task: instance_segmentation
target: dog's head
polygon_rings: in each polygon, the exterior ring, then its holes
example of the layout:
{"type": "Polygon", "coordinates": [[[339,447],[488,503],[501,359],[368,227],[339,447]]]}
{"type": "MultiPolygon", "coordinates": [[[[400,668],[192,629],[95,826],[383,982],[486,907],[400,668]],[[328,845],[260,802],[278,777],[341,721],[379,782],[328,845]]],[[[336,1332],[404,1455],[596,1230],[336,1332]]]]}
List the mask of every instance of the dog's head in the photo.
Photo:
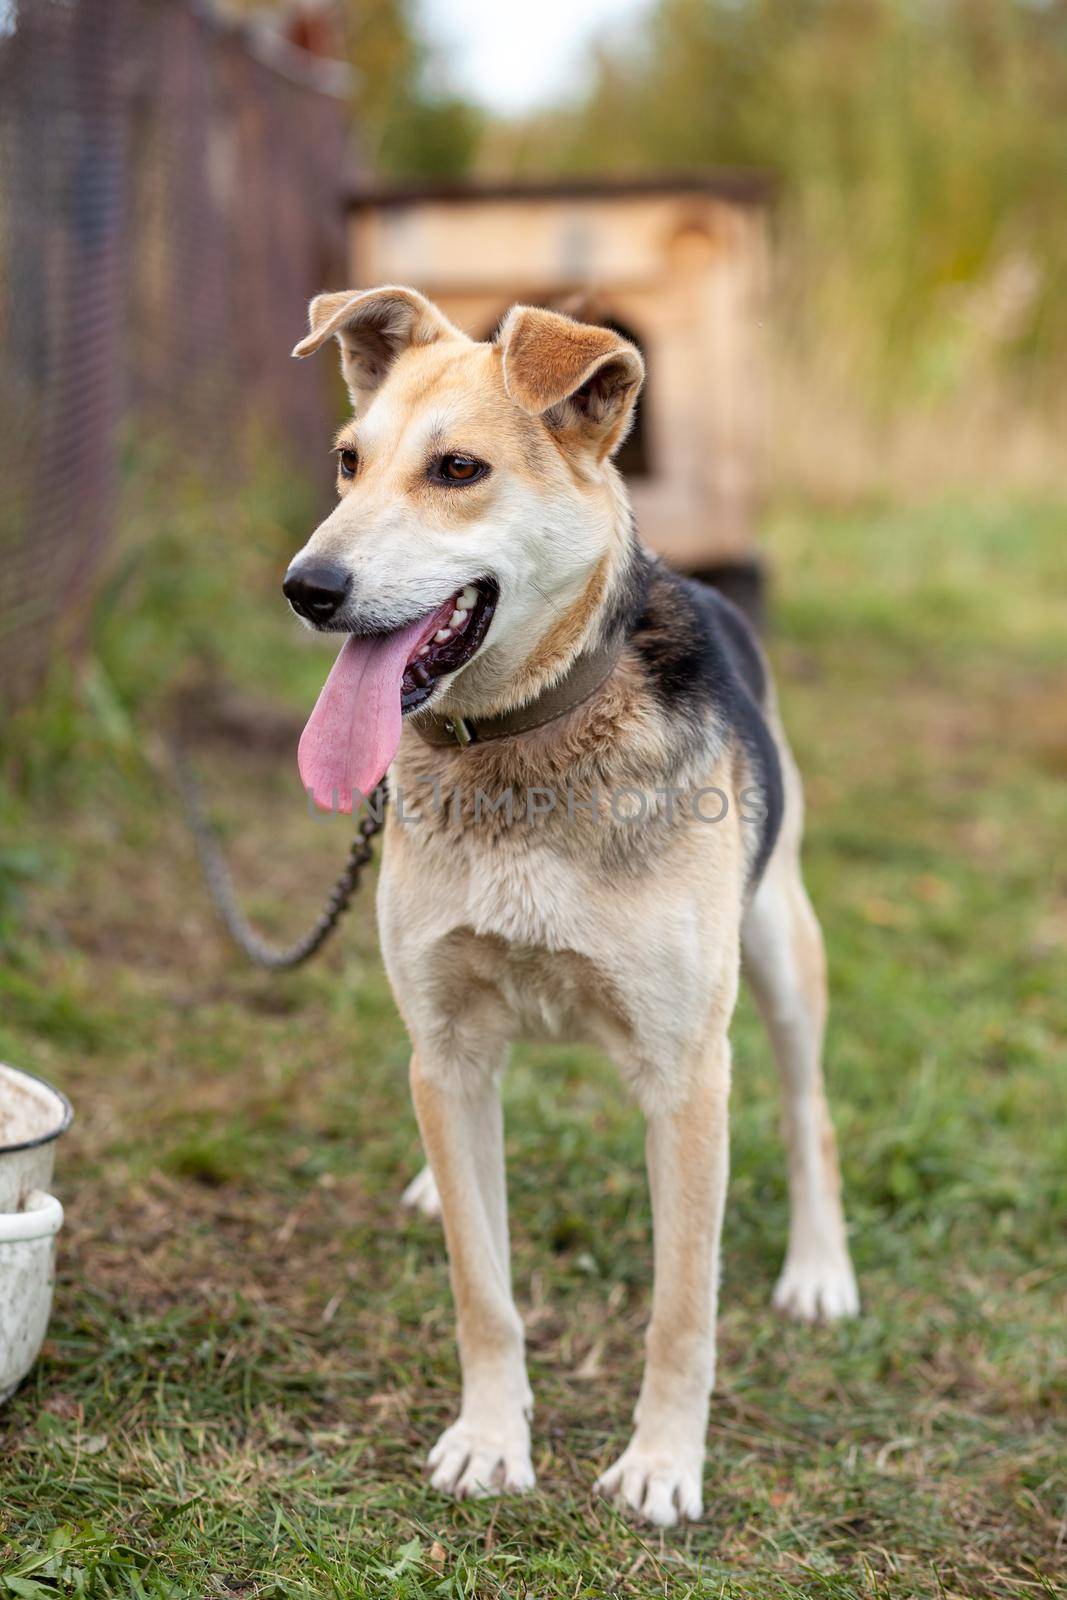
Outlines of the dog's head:
{"type": "Polygon", "coordinates": [[[530,666],[544,657],[549,677],[580,647],[625,523],[622,490],[610,458],[626,434],[644,371],[640,353],[617,333],[538,308],[514,306],[492,344],[472,341],[412,289],[393,287],[318,296],[310,306],[311,331],[293,353],[305,357],[335,337],[355,413],[337,437],[339,504],[290,565],[283,588],[295,610],[314,627],[349,635],[301,742],[301,775],[320,803],[345,805],[353,788],[369,793],[393,758],[404,712],[453,699],[462,673],[464,709],[484,712],[538,677],[530,666]]]}

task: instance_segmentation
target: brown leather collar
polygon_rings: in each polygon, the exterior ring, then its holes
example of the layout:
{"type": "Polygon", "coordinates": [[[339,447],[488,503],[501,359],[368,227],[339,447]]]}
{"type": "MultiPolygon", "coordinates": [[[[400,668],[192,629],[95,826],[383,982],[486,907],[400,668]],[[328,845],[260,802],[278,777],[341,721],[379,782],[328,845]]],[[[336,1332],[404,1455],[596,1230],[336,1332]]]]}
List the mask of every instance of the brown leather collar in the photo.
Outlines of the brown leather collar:
{"type": "Polygon", "coordinates": [[[560,681],[526,704],[503,713],[481,717],[465,717],[459,714],[411,713],[410,724],[427,744],[439,747],[457,747],[510,737],[533,731],[561,717],[591,697],[605,682],[619,659],[624,640],[618,638],[609,645],[581,655],[560,681]]]}

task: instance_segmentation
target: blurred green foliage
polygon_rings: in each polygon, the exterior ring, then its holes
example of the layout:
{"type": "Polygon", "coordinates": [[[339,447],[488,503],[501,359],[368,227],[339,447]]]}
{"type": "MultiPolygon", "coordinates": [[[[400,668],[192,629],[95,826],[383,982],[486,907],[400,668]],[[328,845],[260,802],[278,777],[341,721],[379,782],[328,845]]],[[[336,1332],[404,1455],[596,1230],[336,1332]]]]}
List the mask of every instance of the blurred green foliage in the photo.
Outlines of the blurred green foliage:
{"type": "Polygon", "coordinates": [[[378,176],[448,178],[462,173],[472,162],[482,130],[479,111],[440,81],[438,59],[417,30],[412,0],[347,0],[343,9],[348,50],[356,70],[356,112],[360,144],[368,161],[378,176]]]}
{"type": "Polygon", "coordinates": [[[1052,389],[1067,348],[1067,303],[1059,290],[1067,260],[1067,232],[1061,197],[1067,188],[1067,8],[1056,0],[658,0],[635,27],[600,45],[590,92],[578,102],[494,133],[486,152],[494,164],[522,172],[636,170],[711,164],[757,165],[781,175],[780,298],[795,332],[812,346],[843,340],[882,392],[934,400],[996,370],[1026,395],[1052,389]]]}

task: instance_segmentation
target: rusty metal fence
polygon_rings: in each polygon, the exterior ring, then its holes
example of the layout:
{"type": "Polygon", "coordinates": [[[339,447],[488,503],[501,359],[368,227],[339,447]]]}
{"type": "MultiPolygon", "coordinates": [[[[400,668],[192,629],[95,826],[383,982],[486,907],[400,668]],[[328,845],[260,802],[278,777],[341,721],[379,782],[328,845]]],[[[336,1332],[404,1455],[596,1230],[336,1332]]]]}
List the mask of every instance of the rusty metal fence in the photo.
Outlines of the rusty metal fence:
{"type": "Polygon", "coordinates": [[[349,127],[345,70],[226,24],[181,0],[0,0],[0,540],[0,702],[11,704],[39,681],[50,652],[83,616],[114,525],[118,453],[126,426],[166,429],[203,470],[234,470],[232,444],[252,429],[295,455],[321,449],[335,403],[328,379],[296,381],[287,354],[312,292],[342,282],[345,266],[343,211],[349,127]]]}

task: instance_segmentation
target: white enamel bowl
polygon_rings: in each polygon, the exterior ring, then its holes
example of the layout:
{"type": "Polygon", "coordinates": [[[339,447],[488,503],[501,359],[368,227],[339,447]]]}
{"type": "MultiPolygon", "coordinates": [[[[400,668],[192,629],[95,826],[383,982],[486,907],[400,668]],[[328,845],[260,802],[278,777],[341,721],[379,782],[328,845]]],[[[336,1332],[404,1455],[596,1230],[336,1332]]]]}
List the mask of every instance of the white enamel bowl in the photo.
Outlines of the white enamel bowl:
{"type": "Polygon", "coordinates": [[[72,1109],[64,1094],[36,1076],[0,1063],[0,1404],[9,1397],[34,1364],[45,1336],[50,1315],[55,1269],[56,1237],[64,1219],[61,1203],[50,1193],[57,1140],[71,1123],[72,1109]]]}

